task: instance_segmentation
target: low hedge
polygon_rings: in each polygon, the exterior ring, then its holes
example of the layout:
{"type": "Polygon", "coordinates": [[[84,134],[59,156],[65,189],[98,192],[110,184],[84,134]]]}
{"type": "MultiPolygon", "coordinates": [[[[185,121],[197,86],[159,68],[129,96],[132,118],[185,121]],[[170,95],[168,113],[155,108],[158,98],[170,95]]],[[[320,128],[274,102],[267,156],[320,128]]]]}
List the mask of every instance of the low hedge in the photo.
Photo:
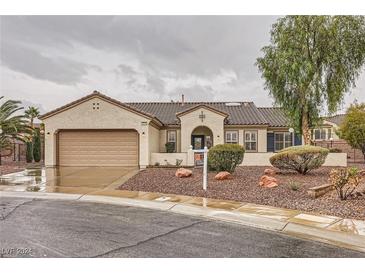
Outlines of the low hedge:
{"type": "Polygon", "coordinates": [[[243,146],[236,144],[219,144],[209,149],[208,156],[208,166],[209,170],[219,171],[225,171],[233,173],[235,169],[238,165],[242,163],[245,150],[244,150],[243,146]]]}
{"type": "Polygon", "coordinates": [[[270,158],[270,162],[275,168],[290,170],[294,170],[301,174],[305,174],[310,171],[318,168],[323,165],[328,154],[329,150],[325,148],[314,146],[304,145],[302,146],[295,146],[284,149],[280,151],[274,155],[270,158]]]}

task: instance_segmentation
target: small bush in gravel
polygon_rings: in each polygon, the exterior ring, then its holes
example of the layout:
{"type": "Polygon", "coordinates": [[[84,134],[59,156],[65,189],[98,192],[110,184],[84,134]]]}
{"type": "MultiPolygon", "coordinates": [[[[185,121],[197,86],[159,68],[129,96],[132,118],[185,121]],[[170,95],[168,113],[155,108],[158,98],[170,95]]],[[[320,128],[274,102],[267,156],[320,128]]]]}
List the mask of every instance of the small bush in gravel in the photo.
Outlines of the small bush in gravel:
{"type": "Polygon", "coordinates": [[[289,181],[288,184],[289,188],[294,191],[298,191],[300,189],[301,185],[299,182],[293,181],[289,181]]]}
{"type": "Polygon", "coordinates": [[[350,196],[351,196],[361,181],[361,174],[357,168],[356,167],[352,167],[350,168],[332,169],[330,172],[329,178],[329,182],[333,185],[336,191],[338,196],[341,200],[345,200],[350,196]]]}
{"type": "Polygon", "coordinates": [[[211,148],[208,153],[208,166],[210,170],[221,172],[219,171],[225,171],[233,173],[235,169],[238,165],[242,163],[244,155],[245,150],[244,150],[243,146],[235,144],[220,144],[211,148]]]}
{"type": "Polygon", "coordinates": [[[294,170],[301,174],[305,174],[310,171],[317,168],[321,167],[324,163],[329,151],[328,149],[314,146],[305,145],[303,146],[295,146],[284,149],[280,151],[274,155],[270,158],[270,162],[275,168],[290,170],[294,170]]]}

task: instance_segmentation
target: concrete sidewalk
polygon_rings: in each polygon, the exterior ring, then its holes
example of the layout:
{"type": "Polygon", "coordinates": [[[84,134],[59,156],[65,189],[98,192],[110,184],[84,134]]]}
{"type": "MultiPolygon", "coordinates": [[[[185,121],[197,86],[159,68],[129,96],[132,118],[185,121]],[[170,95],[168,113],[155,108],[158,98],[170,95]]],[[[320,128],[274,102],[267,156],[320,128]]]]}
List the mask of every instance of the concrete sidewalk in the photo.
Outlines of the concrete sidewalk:
{"type": "Polygon", "coordinates": [[[280,232],[284,234],[326,243],[341,247],[355,250],[365,252],[365,221],[349,219],[345,219],[333,216],[311,214],[300,211],[246,203],[197,197],[133,191],[114,190],[110,188],[90,193],[80,194],[50,193],[40,192],[16,192],[0,191],[0,196],[7,197],[15,197],[45,199],[61,199],[74,200],[147,208],[168,211],[193,216],[203,217],[221,221],[231,222],[253,227],[280,232]]]}

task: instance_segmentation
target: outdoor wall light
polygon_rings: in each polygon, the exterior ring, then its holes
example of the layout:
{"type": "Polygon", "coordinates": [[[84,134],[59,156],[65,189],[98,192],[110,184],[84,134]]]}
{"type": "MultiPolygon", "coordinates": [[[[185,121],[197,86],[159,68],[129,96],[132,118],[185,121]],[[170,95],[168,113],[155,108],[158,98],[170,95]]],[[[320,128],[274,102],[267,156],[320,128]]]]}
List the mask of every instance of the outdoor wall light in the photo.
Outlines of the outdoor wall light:
{"type": "Polygon", "coordinates": [[[50,135],[50,132],[47,132],[47,135],[50,135]]]}
{"type": "Polygon", "coordinates": [[[145,135],[145,132],[142,132],[142,135],[145,135]]]}

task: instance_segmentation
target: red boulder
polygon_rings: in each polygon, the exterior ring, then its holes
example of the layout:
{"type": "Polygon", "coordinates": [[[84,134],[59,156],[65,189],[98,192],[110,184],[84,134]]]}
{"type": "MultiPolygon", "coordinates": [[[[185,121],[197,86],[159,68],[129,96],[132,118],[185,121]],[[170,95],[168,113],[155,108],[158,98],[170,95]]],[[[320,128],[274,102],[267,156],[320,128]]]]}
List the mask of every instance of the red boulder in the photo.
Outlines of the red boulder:
{"type": "Polygon", "coordinates": [[[175,176],[180,178],[189,177],[192,175],[192,171],[188,169],[182,168],[180,168],[176,171],[175,176]]]}
{"type": "Polygon", "coordinates": [[[260,179],[259,185],[264,187],[268,187],[270,188],[274,187],[278,185],[278,182],[276,178],[270,176],[264,175],[263,175],[260,179]]]}
{"type": "Polygon", "coordinates": [[[223,172],[219,172],[216,176],[215,174],[215,179],[218,180],[223,180],[230,179],[232,177],[230,173],[226,171],[221,171],[223,172]]]}

